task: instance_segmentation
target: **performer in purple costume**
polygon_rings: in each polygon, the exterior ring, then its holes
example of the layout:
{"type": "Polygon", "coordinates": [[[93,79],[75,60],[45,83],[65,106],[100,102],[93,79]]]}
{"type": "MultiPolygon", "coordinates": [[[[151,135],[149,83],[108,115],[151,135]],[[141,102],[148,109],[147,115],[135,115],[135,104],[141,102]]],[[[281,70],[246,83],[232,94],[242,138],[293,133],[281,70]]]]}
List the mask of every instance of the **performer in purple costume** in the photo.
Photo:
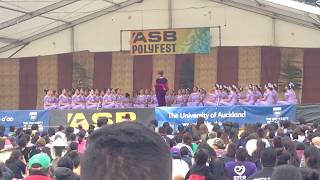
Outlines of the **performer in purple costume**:
{"type": "Polygon", "coordinates": [[[275,100],[273,90],[273,85],[270,83],[268,83],[265,87],[265,91],[263,97],[260,102],[259,104],[262,105],[271,105],[275,104],[275,100]]]}
{"type": "Polygon", "coordinates": [[[94,90],[93,89],[91,90],[90,91],[89,97],[88,95],[86,99],[87,104],[86,105],[87,109],[98,109],[100,104],[100,98],[97,96],[96,95],[94,90]]]}
{"type": "Polygon", "coordinates": [[[175,96],[174,91],[175,90],[171,89],[170,88],[169,93],[166,94],[166,104],[167,106],[171,106],[174,102],[175,96]]]}
{"type": "Polygon", "coordinates": [[[242,100],[241,99],[241,104],[244,105],[254,105],[255,103],[255,95],[253,89],[253,85],[251,84],[249,84],[247,88],[247,90],[246,99],[242,100]]]}
{"type": "Polygon", "coordinates": [[[68,93],[66,89],[64,89],[63,88],[62,93],[59,97],[59,109],[71,109],[71,100],[69,96],[68,97],[68,93]]]}
{"type": "Polygon", "coordinates": [[[113,100],[112,91],[109,87],[106,91],[105,95],[103,96],[102,107],[103,108],[105,109],[110,108],[114,108],[115,106],[115,102],[113,100]]]}
{"type": "Polygon", "coordinates": [[[153,108],[157,106],[158,104],[157,100],[157,96],[155,94],[153,90],[152,90],[150,94],[150,97],[149,101],[150,99],[148,106],[148,107],[153,108]]]}
{"type": "Polygon", "coordinates": [[[199,89],[198,87],[194,87],[193,90],[193,91],[189,96],[189,97],[188,101],[187,106],[199,106],[200,104],[200,94],[199,89]]]}
{"type": "Polygon", "coordinates": [[[166,106],[166,102],[165,97],[166,93],[168,90],[168,81],[164,76],[163,77],[164,73],[163,71],[159,71],[158,74],[158,78],[156,79],[155,90],[158,103],[158,106],[166,106]]]}
{"type": "Polygon", "coordinates": [[[140,89],[139,93],[136,98],[135,100],[134,107],[139,108],[145,108],[146,106],[146,97],[144,93],[145,92],[144,89],[140,89]]]}
{"type": "Polygon", "coordinates": [[[293,88],[294,88],[294,84],[290,82],[289,84],[285,86],[284,100],[283,98],[283,100],[278,102],[280,104],[297,104],[297,98],[295,92],[293,88]]]}
{"type": "Polygon", "coordinates": [[[52,109],[56,109],[57,107],[56,102],[54,101],[56,101],[52,90],[48,90],[46,96],[44,98],[44,109],[48,109],[48,110],[52,109]]]}
{"type": "Polygon", "coordinates": [[[72,108],[73,109],[85,109],[86,107],[86,97],[83,95],[85,95],[85,91],[82,89],[80,89],[80,91],[79,95],[75,96],[73,99],[73,104],[74,104],[72,108]]]}
{"type": "Polygon", "coordinates": [[[233,86],[229,87],[229,90],[230,92],[227,99],[223,100],[223,102],[221,102],[221,104],[227,106],[238,105],[239,103],[239,97],[237,93],[237,87],[235,85],[231,85],[233,86]]]}
{"type": "Polygon", "coordinates": [[[176,96],[175,96],[174,100],[172,104],[173,107],[180,107],[184,106],[184,94],[183,96],[182,91],[183,90],[179,89],[176,96]]]}
{"type": "Polygon", "coordinates": [[[207,106],[217,106],[218,100],[219,98],[217,93],[215,92],[219,89],[219,85],[217,84],[216,84],[211,91],[206,97],[204,101],[204,105],[207,106]]]}

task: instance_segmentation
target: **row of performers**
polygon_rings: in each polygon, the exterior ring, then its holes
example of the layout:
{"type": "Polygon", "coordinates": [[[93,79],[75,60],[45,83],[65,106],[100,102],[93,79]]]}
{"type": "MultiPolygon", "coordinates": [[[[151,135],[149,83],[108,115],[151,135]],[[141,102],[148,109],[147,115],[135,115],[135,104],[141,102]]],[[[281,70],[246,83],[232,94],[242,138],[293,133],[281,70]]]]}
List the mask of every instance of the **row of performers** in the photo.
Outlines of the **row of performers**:
{"type": "MultiPolygon", "coordinates": [[[[239,105],[273,105],[278,104],[282,105],[287,104],[296,104],[297,100],[294,88],[294,84],[290,83],[285,87],[284,97],[283,99],[279,99],[276,85],[269,83],[263,89],[258,85],[249,84],[246,91],[244,91],[240,88],[238,88],[234,85],[229,87],[216,84],[212,90],[208,93],[204,90],[197,87],[193,87],[193,92],[190,93],[189,90],[183,89],[178,90],[176,95],[171,89],[166,96],[166,102],[167,106],[181,107],[186,106],[215,106],[222,105],[226,106],[239,105]]],[[[88,94],[82,89],[76,89],[73,95],[64,88],[60,96],[55,95],[53,91],[49,90],[44,98],[44,109],[88,109],[111,108],[124,108],[135,107],[139,108],[156,107],[158,104],[156,96],[153,91],[141,89],[138,94],[131,98],[127,92],[125,95],[121,89],[107,89],[106,91],[92,90],[88,94]]]]}

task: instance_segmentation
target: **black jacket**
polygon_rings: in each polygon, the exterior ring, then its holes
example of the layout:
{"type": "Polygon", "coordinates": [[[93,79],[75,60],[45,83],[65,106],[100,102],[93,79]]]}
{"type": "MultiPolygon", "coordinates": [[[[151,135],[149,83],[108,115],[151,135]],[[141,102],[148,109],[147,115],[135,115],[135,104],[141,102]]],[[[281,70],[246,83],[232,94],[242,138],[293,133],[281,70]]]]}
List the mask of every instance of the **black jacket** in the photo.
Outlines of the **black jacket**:
{"type": "Polygon", "coordinates": [[[247,180],[263,179],[267,180],[270,179],[274,170],[274,168],[272,167],[266,167],[262,169],[263,170],[258,171],[249,177],[247,180]]]}
{"type": "Polygon", "coordinates": [[[57,180],[80,180],[80,176],[76,175],[71,169],[63,167],[56,167],[54,172],[55,178],[57,180]]]}

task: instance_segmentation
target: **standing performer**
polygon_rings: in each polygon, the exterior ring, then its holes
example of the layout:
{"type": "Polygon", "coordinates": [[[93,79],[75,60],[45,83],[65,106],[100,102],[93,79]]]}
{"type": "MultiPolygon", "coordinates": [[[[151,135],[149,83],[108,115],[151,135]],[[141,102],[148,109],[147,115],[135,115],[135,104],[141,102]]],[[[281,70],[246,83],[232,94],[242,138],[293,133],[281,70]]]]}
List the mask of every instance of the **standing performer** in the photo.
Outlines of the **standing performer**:
{"type": "Polygon", "coordinates": [[[158,74],[158,78],[156,79],[155,90],[158,103],[158,106],[166,106],[166,101],[165,99],[166,93],[168,90],[168,81],[167,79],[163,77],[164,72],[163,71],[159,71],[158,74]]]}

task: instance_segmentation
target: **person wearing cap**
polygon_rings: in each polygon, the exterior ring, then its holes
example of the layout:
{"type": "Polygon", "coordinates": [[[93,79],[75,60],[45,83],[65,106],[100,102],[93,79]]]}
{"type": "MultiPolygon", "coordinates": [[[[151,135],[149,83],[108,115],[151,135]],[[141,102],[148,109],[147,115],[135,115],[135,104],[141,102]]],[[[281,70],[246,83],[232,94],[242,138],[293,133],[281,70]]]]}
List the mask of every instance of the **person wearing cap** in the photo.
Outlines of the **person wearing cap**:
{"type": "Polygon", "coordinates": [[[220,157],[225,153],[225,145],[223,140],[219,138],[213,138],[215,139],[211,139],[207,140],[207,142],[212,149],[214,149],[214,150],[219,158],[220,157]]]}
{"type": "Polygon", "coordinates": [[[40,154],[34,155],[29,161],[28,166],[29,172],[29,176],[25,177],[24,180],[52,180],[54,179],[50,178],[50,166],[51,162],[50,158],[47,154],[41,153],[40,154]]]}
{"type": "Polygon", "coordinates": [[[156,79],[155,90],[157,98],[158,106],[166,106],[166,102],[165,97],[166,93],[168,90],[168,81],[164,76],[163,77],[164,73],[163,71],[159,71],[158,74],[158,78],[156,79]]]}
{"type": "Polygon", "coordinates": [[[183,160],[182,159],[180,149],[176,147],[174,147],[170,149],[170,151],[172,158],[172,176],[173,180],[176,176],[182,176],[184,177],[187,173],[189,169],[189,165],[183,160]]]}

